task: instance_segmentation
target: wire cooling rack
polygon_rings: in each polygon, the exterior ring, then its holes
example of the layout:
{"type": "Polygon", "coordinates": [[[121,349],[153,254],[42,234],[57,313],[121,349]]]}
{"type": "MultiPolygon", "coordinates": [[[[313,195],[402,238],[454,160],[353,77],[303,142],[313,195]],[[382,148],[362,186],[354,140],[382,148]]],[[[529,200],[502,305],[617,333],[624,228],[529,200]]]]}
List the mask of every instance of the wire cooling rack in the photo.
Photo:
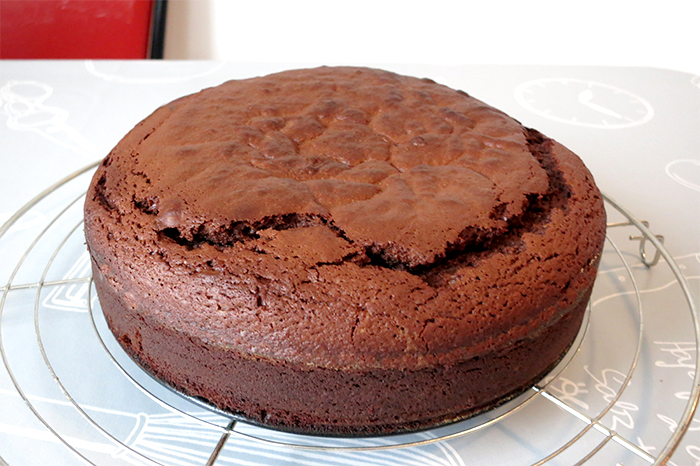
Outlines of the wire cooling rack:
{"type": "Polygon", "coordinates": [[[671,458],[691,424],[700,393],[698,361],[691,378],[681,383],[687,403],[663,419],[671,427],[652,448],[643,444],[645,415],[657,403],[672,403],[673,395],[658,381],[657,366],[646,361],[651,327],[646,325],[638,279],[662,260],[672,273],[674,292],[682,294],[686,307],[669,314],[668,319],[684,319],[691,331],[668,342],[658,341],[688,366],[688,357],[700,344],[700,322],[690,291],[678,264],[663,246],[663,238],[650,232],[649,226],[606,197],[610,219],[607,242],[596,287],[583,326],[572,349],[552,373],[521,396],[492,411],[459,423],[425,432],[387,437],[356,439],[328,438],[283,433],[233,420],[200,401],[179,395],[148,376],[125,355],[107,328],[94,293],[82,233],[82,203],[95,163],[51,186],[12,216],[0,229],[0,252],[6,264],[0,275],[0,351],[9,387],[0,389],[0,406],[16,413],[15,424],[0,421],[0,426],[19,439],[10,459],[0,457],[0,465],[13,464],[20,451],[23,464],[42,464],[49,453],[57,464],[219,465],[232,464],[316,464],[463,464],[466,456],[471,464],[590,464],[615,462],[618,466],[673,464],[671,458]],[[631,433],[620,433],[641,417],[641,427],[631,433]],[[23,234],[12,233],[21,224],[23,234]]]}

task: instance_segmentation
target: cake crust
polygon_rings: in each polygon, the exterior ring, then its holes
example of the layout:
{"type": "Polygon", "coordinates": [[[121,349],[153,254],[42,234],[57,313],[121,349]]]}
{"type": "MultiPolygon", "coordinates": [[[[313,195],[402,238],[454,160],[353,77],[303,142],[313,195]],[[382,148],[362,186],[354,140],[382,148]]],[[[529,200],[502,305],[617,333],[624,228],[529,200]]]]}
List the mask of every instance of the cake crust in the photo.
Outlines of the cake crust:
{"type": "Polygon", "coordinates": [[[169,103],[141,122],[112,151],[97,170],[85,201],[86,234],[97,289],[108,324],[124,348],[152,373],[190,395],[204,398],[220,408],[263,424],[294,431],[333,434],[371,435],[424,428],[472,415],[526,388],[555,364],[576,336],[594,280],[605,232],[605,216],[601,195],[580,159],[564,147],[468,95],[428,81],[367,68],[319,68],[230,82],[169,103]]]}

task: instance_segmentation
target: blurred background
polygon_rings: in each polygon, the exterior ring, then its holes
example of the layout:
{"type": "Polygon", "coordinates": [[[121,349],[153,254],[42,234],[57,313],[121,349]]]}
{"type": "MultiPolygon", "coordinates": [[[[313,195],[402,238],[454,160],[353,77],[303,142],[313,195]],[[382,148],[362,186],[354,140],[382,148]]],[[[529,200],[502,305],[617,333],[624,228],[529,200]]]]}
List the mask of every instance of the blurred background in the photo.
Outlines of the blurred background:
{"type": "Polygon", "coordinates": [[[370,0],[338,1],[302,0],[289,1],[184,0],[0,0],[0,58],[123,58],[208,59],[240,62],[354,64],[420,63],[445,65],[458,64],[486,64],[611,65],[658,67],[700,74],[700,2],[692,0],[669,0],[662,2],[595,0],[570,2],[549,0],[480,2],[445,0],[420,1],[370,0]]]}

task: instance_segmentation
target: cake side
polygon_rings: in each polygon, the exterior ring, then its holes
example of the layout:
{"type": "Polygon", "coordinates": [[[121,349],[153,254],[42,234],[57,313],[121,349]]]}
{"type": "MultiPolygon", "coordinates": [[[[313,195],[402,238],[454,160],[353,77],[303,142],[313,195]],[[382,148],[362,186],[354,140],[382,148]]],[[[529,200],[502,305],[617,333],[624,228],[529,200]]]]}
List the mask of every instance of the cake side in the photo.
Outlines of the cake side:
{"type": "MultiPolygon", "coordinates": [[[[410,370],[373,369],[365,371],[345,371],[316,367],[311,368],[249,357],[225,348],[208,345],[176,330],[153,327],[141,313],[106,312],[108,322],[124,350],[150,373],[187,395],[196,397],[245,421],[290,432],[334,436],[374,436],[428,429],[465,419],[497,406],[527,390],[553,368],[572,343],[580,327],[589,294],[582,295],[582,302],[573,307],[557,322],[536,336],[514,343],[505,349],[452,365],[410,370]]],[[[125,309],[120,296],[113,288],[99,284],[103,280],[98,270],[95,277],[102,305],[111,309],[125,309]]]]}
{"type": "Polygon", "coordinates": [[[380,432],[428,426],[473,414],[525,388],[555,363],[575,337],[594,280],[606,226],[602,200],[589,172],[571,151],[467,95],[430,82],[364,69],[321,69],[230,83],[174,102],[143,121],[107,157],[93,179],[86,204],[86,231],[97,288],[108,322],[125,349],[158,376],[191,395],[204,397],[223,409],[281,428],[327,432],[380,432]],[[348,83],[372,83],[372,95],[358,95],[348,83]],[[239,101],[242,89],[251,92],[256,114],[239,101]],[[351,399],[357,400],[355,410],[342,408],[351,399]],[[471,390],[472,395],[454,392],[456,386],[471,390]],[[416,401],[426,397],[434,400],[429,407],[416,401]],[[233,136],[221,135],[230,126],[233,136]]]}

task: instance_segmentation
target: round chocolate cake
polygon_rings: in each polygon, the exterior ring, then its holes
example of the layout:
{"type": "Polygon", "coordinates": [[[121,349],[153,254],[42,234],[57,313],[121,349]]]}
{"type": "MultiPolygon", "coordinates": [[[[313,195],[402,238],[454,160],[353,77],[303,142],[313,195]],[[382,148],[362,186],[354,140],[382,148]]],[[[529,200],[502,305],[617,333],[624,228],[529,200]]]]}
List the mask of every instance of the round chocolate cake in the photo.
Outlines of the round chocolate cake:
{"type": "Polygon", "coordinates": [[[529,388],[558,362],[577,335],[594,282],[605,233],[605,214],[601,196],[581,159],[562,146],[465,93],[425,80],[366,68],[318,68],[230,82],[175,101],[156,110],[124,137],[98,168],[88,192],[85,208],[85,227],[96,287],[107,323],[125,350],[147,371],[181,391],[257,423],[289,431],[330,435],[377,435],[429,428],[462,419],[497,405],[529,388]]]}

